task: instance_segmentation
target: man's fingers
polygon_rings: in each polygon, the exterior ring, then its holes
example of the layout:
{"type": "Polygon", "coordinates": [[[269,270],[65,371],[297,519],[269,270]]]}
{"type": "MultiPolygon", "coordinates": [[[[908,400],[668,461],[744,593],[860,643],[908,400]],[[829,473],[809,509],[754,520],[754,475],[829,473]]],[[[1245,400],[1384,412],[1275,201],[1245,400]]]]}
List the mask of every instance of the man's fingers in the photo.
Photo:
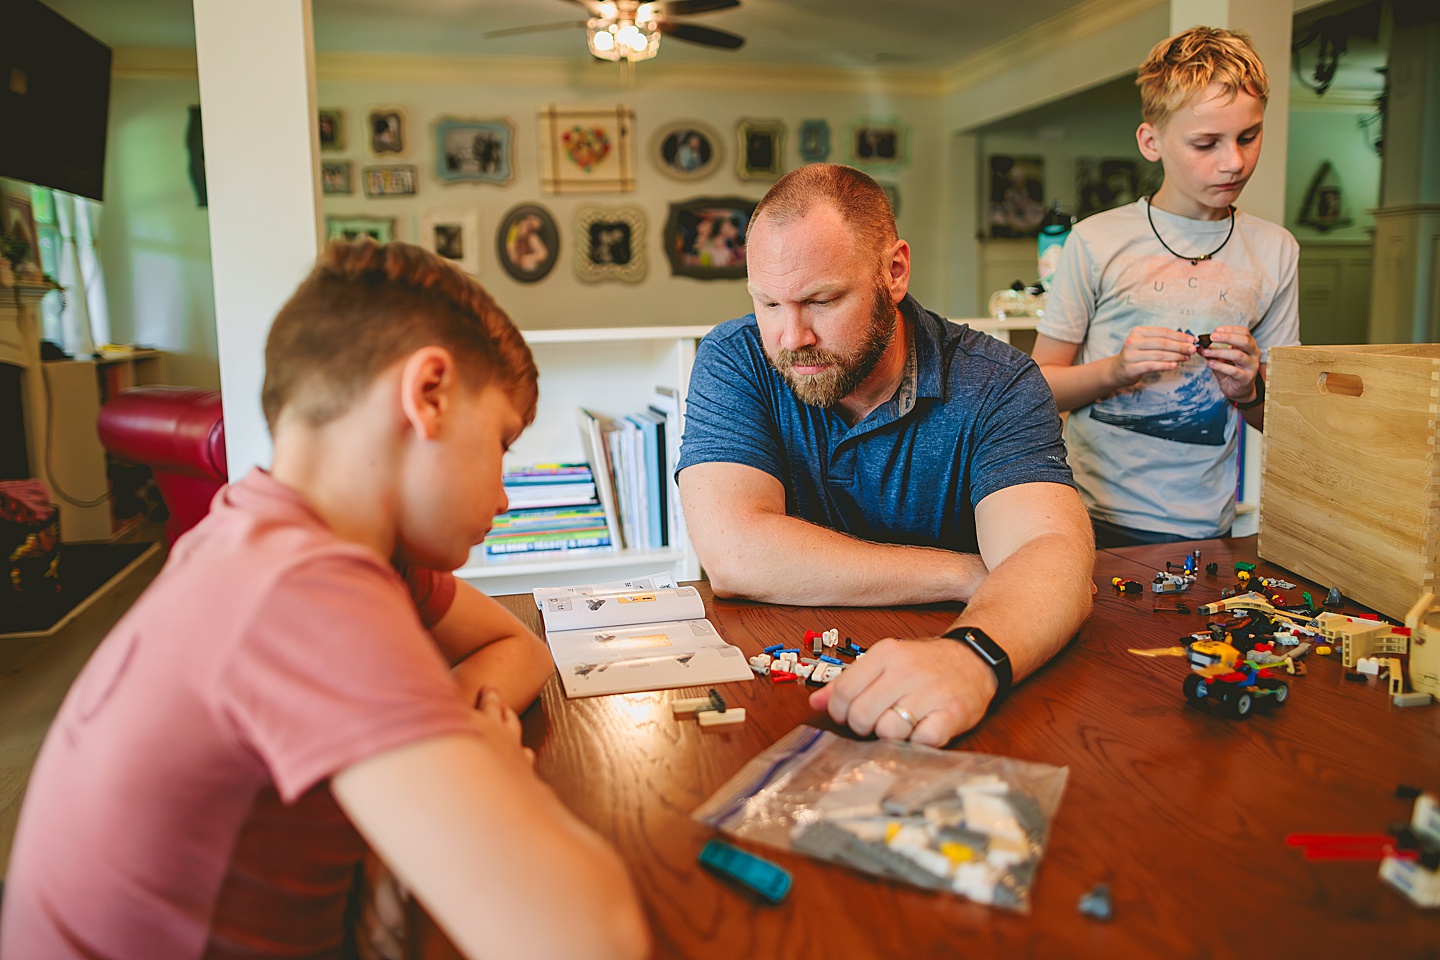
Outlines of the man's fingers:
{"type": "Polygon", "coordinates": [[[910,734],[909,739],[914,743],[937,747],[942,747],[963,730],[974,724],[964,724],[957,711],[948,707],[943,707],[925,715],[910,734]]]}
{"type": "Polygon", "coordinates": [[[871,646],[863,657],[858,659],[845,668],[839,677],[824,688],[828,692],[825,704],[831,717],[836,723],[847,724],[852,701],[884,672],[886,662],[899,641],[887,638],[871,646]]]}

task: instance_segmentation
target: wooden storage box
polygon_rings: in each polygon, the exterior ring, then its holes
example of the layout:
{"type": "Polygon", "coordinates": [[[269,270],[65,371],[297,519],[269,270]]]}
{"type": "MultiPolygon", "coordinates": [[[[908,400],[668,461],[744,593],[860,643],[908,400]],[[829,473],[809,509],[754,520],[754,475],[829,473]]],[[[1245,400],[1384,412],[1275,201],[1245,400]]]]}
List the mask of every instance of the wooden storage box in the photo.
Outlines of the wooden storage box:
{"type": "Polygon", "coordinates": [[[1437,554],[1440,547],[1440,465],[1437,461],[1437,395],[1440,391],[1440,344],[1273,347],[1268,358],[1258,549],[1260,556],[1320,584],[1339,587],[1344,595],[1391,618],[1402,619],[1422,593],[1436,590],[1437,554]]]}

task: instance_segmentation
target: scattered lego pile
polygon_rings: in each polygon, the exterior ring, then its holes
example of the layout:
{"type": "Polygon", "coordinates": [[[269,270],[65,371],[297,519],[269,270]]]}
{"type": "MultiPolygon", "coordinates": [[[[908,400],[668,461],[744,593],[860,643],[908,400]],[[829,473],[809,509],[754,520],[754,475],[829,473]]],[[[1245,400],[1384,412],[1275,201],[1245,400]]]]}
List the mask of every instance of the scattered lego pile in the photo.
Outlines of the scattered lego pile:
{"type": "Polygon", "coordinates": [[[787,648],[782,644],[767,646],[761,654],[748,658],[751,669],[759,676],[768,676],[772,683],[805,681],[811,685],[819,686],[830,682],[840,676],[845,666],[842,656],[854,660],[864,655],[864,650],[847,637],[844,644],[840,645],[838,629],[830,629],[822,632],[806,631],[803,640],[809,651],[802,651],[801,647],[787,648]]]}

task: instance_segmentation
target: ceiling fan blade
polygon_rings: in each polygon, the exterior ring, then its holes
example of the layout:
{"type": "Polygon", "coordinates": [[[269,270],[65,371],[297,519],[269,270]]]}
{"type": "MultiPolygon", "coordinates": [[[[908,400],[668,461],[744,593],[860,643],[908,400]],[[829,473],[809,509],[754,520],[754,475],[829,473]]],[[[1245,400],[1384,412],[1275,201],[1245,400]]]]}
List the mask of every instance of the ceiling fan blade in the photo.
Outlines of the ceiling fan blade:
{"type": "Polygon", "coordinates": [[[661,16],[667,17],[692,15],[733,8],[740,5],[740,0],[662,0],[654,3],[652,9],[661,16]]]}
{"type": "Polygon", "coordinates": [[[482,36],[488,39],[515,35],[564,29],[582,28],[586,26],[586,21],[569,21],[565,22],[517,27],[485,32],[482,36]]]}
{"type": "Polygon", "coordinates": [[[695,25],[663,20],[657,22],[658,29],[667,36],[698,44],[730,49],[738,49],[745,43],[745,39],[733,33],[695,25]]]}

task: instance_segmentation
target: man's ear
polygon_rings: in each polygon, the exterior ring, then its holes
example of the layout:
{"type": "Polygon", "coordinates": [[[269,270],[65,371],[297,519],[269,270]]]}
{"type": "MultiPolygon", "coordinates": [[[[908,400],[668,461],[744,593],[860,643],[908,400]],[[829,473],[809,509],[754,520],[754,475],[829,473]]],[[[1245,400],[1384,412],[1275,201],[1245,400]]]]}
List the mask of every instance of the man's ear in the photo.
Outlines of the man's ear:
{"type": "Polygon", "coordinates": [[[1137,129],[1136,135],[1138,148],[1146,160],[1156,162],[1161,160],[1161,155],[1158,146],[1158,132],[1154,125],[1148,122],[1142,122],[1137,129]]]}
{"type": "Polygon", "coordinates": [[[903,299],[908,291],[908,284],[910,276],[910,249],[907,242],[898,238],[890,247],[886,278],[892,301],[897,304],[903,299]]]}
{"type": "Polygon", "coordinates": [[[403,361],[399,379],[401,409],[412,430],[421,440],[431,440],[437,436],[441,424],[451,411],[454,393],[458,383],[455,361],[450,352],[442,347],[431,345],[418,349],[403,361]]]}

